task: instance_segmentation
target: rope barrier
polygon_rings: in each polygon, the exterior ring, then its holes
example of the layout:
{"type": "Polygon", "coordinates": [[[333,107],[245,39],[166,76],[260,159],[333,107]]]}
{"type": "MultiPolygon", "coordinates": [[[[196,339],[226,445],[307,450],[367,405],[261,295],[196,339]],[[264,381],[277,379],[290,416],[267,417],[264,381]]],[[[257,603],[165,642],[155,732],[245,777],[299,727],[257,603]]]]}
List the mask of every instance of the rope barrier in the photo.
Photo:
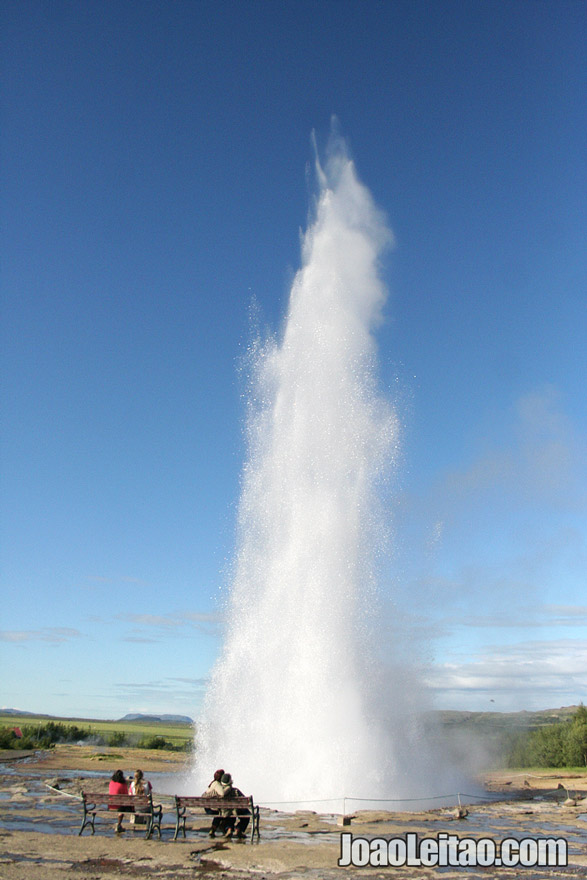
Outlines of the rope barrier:
{"type": "Polygon", "coordinates": [[[79,795],[72,794],[61,790],[61,789],[57,788],[46,783],[43,784],[50,789],[64,796],[77,799],[81,801],[82,797],[79,795]]]}
{"type": "Polygon", "coordinates": [[[288,804],[290,805],[312,803],[327,803],[353,801],[373,803],[406,803],[427,801],[457,799],[461,797],[472,798],[483,800],[490,800],[493,798],[501,798],[502,796],[495,793],[489,792],[483,795],[476,795],[460,792],[431,796],[425,796],[414,798],[378,798],[372,797],[366,798],[362,798],[351,796],[342,796],[330,798],[318,799],[309,797],[303,800],[271,801],[263,801],[261,805],[281,805],[288,804]]]}
{"type": "Polygon", "coordinates": [[[437,800],[453,798],[458,798],[462,793],[451,793],[447,794],[434,796],[425,796],[417,798],[358,798],[346,795],[345,800],[384,802],[415,802],[437,800]]]}
{"type": "MultiPolygon", "coordinates": [[[[72,794],[50,785],[47,783],[43,783],[46,787],[59,794],[65,796],[76,799],[80,801],[83,799],[80,795],[72,794]]],[[[173,803],[174,795],[168,794],[163,793],[161,794],[157,794],[157,800],[167,800],[173,803]]]]}
{"type": "MultiPolygon", "coordinates": [[[[461,797],[483,801],[502,800],[505,793],[487,792],[483,795],[461,792],[433,796],[426,796],[414,798],[363,798],[351,796],[342,796],[330,798],[313,798],[309,797],[302,800],[263,801],[261,806],[275,806],[342,802],[346,806],[347,801],[370,803],[414,803],[418,802],[455,799],[460,802],[461,797]]],[[[61,795],[82,801],[82,797],[62,790],[48,784],[44,783],[47,788],[61,795]]],[[[171,800],[174,796],[165,793],[157,795],[159,799],[171,800]]],[[[539,792],[542,795],[553,794],[561,789],[553,789],[539,792]]],[[[537,776],[536,778],[544,778],[537,776]]]]}
{"type": "Polygon", "coordinates": [[[288,804],[321,803],[324,803],[340,801],[344,799],[343,797],[327,798],[320,799],[308,797],[303,800],[295,800],[273,801],[263,801],[263,805],[270,804],[277,804],[279,805],[288,804]]]}
{"type": "Polygon", "coordinates": [[[561,779],[568,778],[563,775],[553,774],[530,774],[526,773],[508,774],[506,772],[505,777],[508,778],[515,778],[520,777],[540,779],[559,778],[561,779]]]}

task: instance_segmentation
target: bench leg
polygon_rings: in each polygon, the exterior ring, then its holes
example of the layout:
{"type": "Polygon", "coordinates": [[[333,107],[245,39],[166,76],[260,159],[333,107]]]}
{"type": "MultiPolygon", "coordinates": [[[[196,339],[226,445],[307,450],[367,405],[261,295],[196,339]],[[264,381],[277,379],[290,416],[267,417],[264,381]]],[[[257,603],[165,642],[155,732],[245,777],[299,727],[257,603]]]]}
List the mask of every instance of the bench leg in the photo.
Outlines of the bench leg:
{"type": "Polygon", "coordinates": [[[186,838],[186,833],[185,818],[182,820],[177,822],[174,837],[173,839],[176,840],[179,835],[180,830],[181,831],[184,839],[186,838]]]}
{"type": "Polygon", "coordinates": [[[82,823],[78,836],[82,835],[84,830],[87,826],[91,826],[92,834],[96,833],[95,832],[94,821],[95,823],[95,813],[90,813],[84,812],[84,815],[82,823]]]}
{"type": "Polygon", "coordinates": [[[161,840],[161,830],[162,808],[160,808],[149,815],[146,834],[146,838],[150,839],[152,835],[154,830],[156,830],[158,834],[158,839],[161,840]]]}
{"type": "Polygon", "coordinates": [[[184,810],[183,814],[177,813],[176,826],[174,835],[173,840],[175,841],[179,834],[180,830],[182,831],[184,840],[186,837],[186,826],[185,828],[186,819],[185,808],[181,808],[184,810]]]}

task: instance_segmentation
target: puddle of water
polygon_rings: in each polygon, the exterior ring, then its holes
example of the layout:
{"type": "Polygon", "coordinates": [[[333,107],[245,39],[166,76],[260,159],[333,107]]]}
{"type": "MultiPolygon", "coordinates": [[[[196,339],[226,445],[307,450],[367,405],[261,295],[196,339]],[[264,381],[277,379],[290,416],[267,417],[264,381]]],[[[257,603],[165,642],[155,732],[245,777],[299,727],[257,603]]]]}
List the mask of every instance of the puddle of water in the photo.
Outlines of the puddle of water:
{"type": "MultiPolygon", "coordinates": [[[[29,816],[20,816],[13,813],[8,817],[4,816],[0,817],[0,830],[13,831],[37,832],[45,834],[53,834],[77,836],[81,825],[81,815],[72,815],[70,819],[50,818],[36,818],[29,816]]],[[[114,837],[114,822],[100,821],[97,816],[95,828],[96,835],[114,837]]],[[[136,837],[144,837],[145,830],[143,825],[133,830],[132,826],[125,825],[124,837],[132,839],[136,837]]],[[[162,839],[172,839],[175,829],[175,822],[173,826],[169,824],[162,824],[162,839]]],[[[90,832],[86,830],[83,836],[91,836],[90,832]]]]}
{"type": "Polygon", "coordinates": [[[81,810],[80,802],[74,800],[73,804],[63,801],[58,802],[47,802],[39,805],[38,808],[41,809],[49,810],[61,813],[79,814],[81,810]]]}
{"type": "Polygon", "coordinates": [[[3,771],[9,768],[15,764],[20,764],[29,763],[38,758],[39,752],[28,752],[12,754],[10,752],[3,755],[0,759],[0,765],[3,771]]]}
{"type": "MultiPolygon", "coordinates": [[[[82,809],[78,802],[71,803],[61,802],[57,804],[49,803],[39,804],[29,801],[20,800],[18,801],[12,801],[9,806],[10,813],[36,810],[59,814],[82,815],[82,809]]],[[[0,816],[6,815],[7,811],[3,806],[0,816]]]]}
{"type": "Polygon", "coordinates": [[[0,828],[9,831],[21,831],[71,835],[78,833],[81,822],[74,826],[71,820],[58,820],[48,821],[24,816],[22,817],[12,815],[10,818],[0,818],[0,828]]]}
{"type": "Polygon", "coordinates": [[[18,766],[0,766],[0,778],[3,777],[35,779],[52,779],[59,778],[63,779],[90,778],[101,778],[110,779],[112,772],[93,770],[61,770],[52,773],[48,768],[25,768],[22,766],[24,762],[20,762],[18,766]]]}

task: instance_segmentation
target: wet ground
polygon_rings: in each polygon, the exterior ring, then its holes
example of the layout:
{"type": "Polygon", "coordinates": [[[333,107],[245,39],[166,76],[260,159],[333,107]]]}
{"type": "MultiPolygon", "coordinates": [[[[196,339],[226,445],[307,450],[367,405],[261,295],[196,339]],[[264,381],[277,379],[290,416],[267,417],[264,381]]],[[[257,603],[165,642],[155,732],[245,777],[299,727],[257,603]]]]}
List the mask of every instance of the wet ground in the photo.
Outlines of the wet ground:
{"type": "Polygon", "coordinates": [[[528,880],[554,878],[587,877],[587,801],[571,797],[587,795],[587,777],[512,779],[493,777],[487,785],[489,802],[467,804],[465,818],[456,818],[456,806],[418,812],[361,811],[354,813],[349,825],[342,827],[338,816],[310,811],[289,813],[266,809],[261,810],[261,837],[260,842],[212,840],[207,836],[208,822],[196,817],[186,839],[173,840],[175,817],[172,797],[168,795],[170,774],[182,772],[181,763],[144,755],[123,756],[144,767],[155,788],[155,801],[163,804],[162,840],[145,840],[142,831],[128,829],[123,835],[114,835],[114,821],[107,816],[97,816],[95,835],[78,836],[82,815],[80,792],[83,787],[105,788],[113,770],[123,759],[97,761],[86,751],[57,750],[53,754],[26,755],[20,760],[0,761],[0,879],[7,880],[62,880],[67,877],[97,880],[116,877],[191,878],[223,878],[237,880],[246,877],[321,880],[359,875],[367,879],[399,876],[415,880],[437,877],[450,878],[524,877],[528,880]],[[342,831],[368,839],[402,837],[413,831],[421,838],[445,833],[474,838],[566,837],[569,849],[569,866],[541,868],[338,868],[342,831]]]}

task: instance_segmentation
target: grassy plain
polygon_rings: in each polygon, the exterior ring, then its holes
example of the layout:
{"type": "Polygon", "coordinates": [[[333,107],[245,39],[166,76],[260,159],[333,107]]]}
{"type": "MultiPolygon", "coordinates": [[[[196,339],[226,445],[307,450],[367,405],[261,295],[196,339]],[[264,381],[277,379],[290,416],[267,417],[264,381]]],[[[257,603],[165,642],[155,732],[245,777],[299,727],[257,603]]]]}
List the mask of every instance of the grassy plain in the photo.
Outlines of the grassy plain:
{"type": "Polygon", "coordinates": [[[0,713],[0,727],[28,727],[49,722],[57,722],[67,725],[74,725],[85,730],[90,730],[92,734],[107,741],[115,733],[124,733],[130,743],[137,742],[143,738],[162,737],[176,748],[182,748],[192,741],[194,736],[194,725],[182,722],[157,722],[148,720],[126,721],[113,721],[67,717],[61,717],[42,715],[17,715],[0,713]]]}

